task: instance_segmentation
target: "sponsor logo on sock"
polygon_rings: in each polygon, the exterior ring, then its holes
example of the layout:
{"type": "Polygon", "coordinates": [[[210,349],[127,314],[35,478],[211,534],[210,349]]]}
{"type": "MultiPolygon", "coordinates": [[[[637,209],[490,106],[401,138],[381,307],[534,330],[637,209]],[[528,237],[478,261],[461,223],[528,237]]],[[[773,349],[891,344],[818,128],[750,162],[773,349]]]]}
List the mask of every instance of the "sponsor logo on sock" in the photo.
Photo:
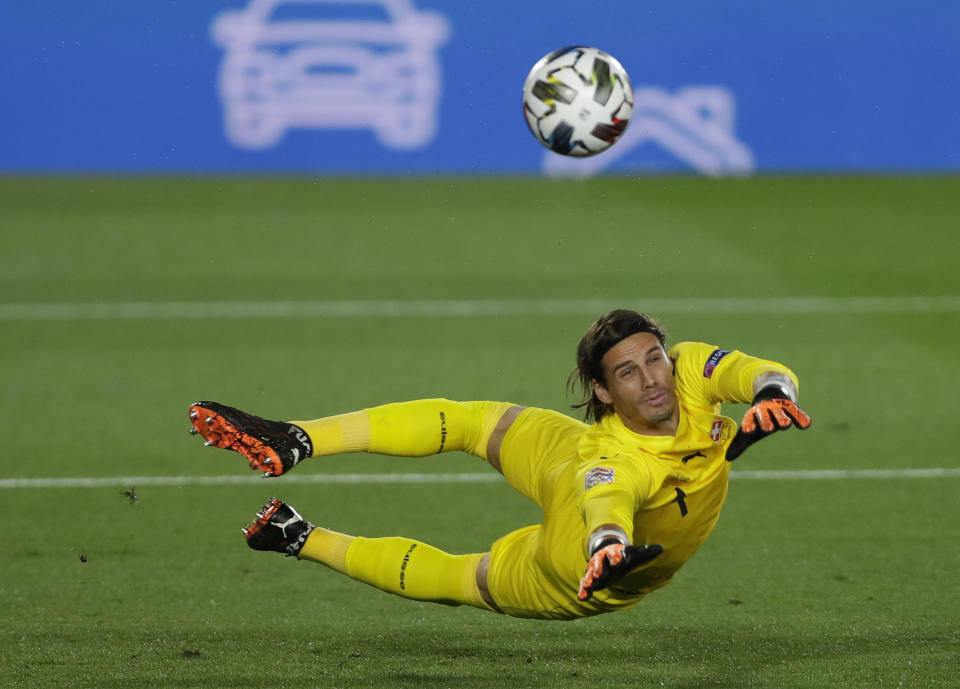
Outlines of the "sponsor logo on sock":
{"type": "Polygon", "coordinates": [[[438,453],[442,452],[445,446],[446,439],[447,435],[447,430],[446,425],[445,412],[439,412],[440,417],[441,429],[441,440],[439,449],[438,453]]]}
{"type": "Polygon", "coordinates": [[[409,562],[412,553],[416,548],[418,544],[417,543],[413,543],[408,550],[405,555],[402,561],[401,569],[400,574],[400,589],[405,591],[405,571],[409,562]]]}

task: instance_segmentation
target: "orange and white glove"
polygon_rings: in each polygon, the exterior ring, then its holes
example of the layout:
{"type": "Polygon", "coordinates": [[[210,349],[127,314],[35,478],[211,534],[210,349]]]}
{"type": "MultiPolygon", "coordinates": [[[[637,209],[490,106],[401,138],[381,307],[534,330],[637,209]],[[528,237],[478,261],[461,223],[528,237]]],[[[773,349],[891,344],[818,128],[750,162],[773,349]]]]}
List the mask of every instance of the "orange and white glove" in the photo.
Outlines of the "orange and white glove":
{"type": "Polygon", "coordinates": [[[733,461],[752,444],[777,431],[784,430],[794,426],[802,430],[809,428],[812,420],[797,404],[787,397],[783,389],[778,386],[769,386],[760,390],[754,398],[751,406],[743,417],[739,429],[726,453],[726,461],[733,461]]]}
{"type": "Polygon", "coordinates": [[[608,587],[644,563],[648,562],[662,553],[663,549],[661,545],[627,545],[617,542],[606,541],[601,543],[593,553],[579,587],[578,600],[587,601],[594,592],[608,587]]]}

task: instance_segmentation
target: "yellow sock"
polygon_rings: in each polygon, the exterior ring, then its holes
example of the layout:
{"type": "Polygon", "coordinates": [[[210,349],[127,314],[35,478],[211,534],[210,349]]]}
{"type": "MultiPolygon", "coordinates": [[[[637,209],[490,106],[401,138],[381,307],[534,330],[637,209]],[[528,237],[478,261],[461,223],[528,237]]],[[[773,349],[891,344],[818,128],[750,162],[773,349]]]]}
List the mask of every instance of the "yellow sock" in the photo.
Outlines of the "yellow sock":
{"type": "Polygon", "coordinates": [[[346,573],[345,559],[347,551],[355,537],[343,534],[320,527],[315,527],[308,536],[298,555],[299,559],[306,559],[326,565],[339,572],[346,573]]]}
{"type": "Polygon", "coordinates": [[[318,527],[312,531],[300,552],[299,557],[324,564],[353,578],[390,593],[410,599],[453,605],[465,604],[484,609],[491,609],[483,600],[476,582],[476,568],[484,554],[452,555],[431,546],[408,538],[394,537],[369,539],[344,535],[318,527]]]}
{"type": "Polygon", "coordinates": [[[353,452],[366,451],[370,443],[370,421],[366,411],[359,411],[308,421],[291,421],[307,433],[313,444],[313,457],[353,452]]]}
{"type": "Polygon", "coordinates": [[[459,402],[443,399],[426,399],[385,405],[361,411],[313,420],[292,422],[305,430],[313,443],[314,457],[349,452],[366,451],[394,456],[419,457],[457,450],[462,450],[486,459],[487,443],[497,423],[510,404],[493,402],[459,402]]]}
{"type": "Polygon", "coordinates": [[[410,599],[455,605],[464,604],[486,609],[476,582],[476,568],[483,554],[451,555],[429,545],[403,537],[374,538],[355,538],[346,555],[346,570],[350,577],[391,593],[410,599]]]}

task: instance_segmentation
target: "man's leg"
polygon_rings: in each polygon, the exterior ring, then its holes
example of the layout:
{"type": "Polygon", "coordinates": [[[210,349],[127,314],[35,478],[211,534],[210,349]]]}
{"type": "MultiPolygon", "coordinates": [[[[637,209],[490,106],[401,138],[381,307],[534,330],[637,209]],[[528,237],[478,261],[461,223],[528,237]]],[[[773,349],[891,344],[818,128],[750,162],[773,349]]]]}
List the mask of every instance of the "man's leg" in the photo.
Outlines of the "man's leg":
{"type": "Polygon", "coordinates": [[[318,456],[361,451],[404,457],[423,457],[457,450],[466,452],[487,460],[489,442],[505,412],[512,408],[521,409],[506,402],[459,402],[443,399],[426,399],[384,405],[356,412],[309,421],[292,422],[307,432],[313,444],[313,456],[318,456]]]}
{"type": "Polygon", "coordinates": [[[308,421],[271,421],[216,402],[198,402],[190,406],[191,433],[199,433],[208,445],[236,451],[247,458],[252,468],[276,476],[288,471],[306,458],[353,452],[368,452],[409,457],[419,457],[459,450],[487,459],[487,448],[498,422],[508,409],[521,409],[508,403],[492,402],[458,402],[442,399],[430,399],[399,403],[308,421]]]}
{"type": "MultiPolygon", "coordinates": [[[[362,451],[415,458],[459,449],[488,460],[489,448],[499,448],[499,439],[506,430],[502,417],[514,418],[521,408],[502,402],[459,402],[437,399],[398,403],[311,421],[271,422],[214,402],[198,403],[190,409],[194,427],[212,445],[238,451],[249,459],[252,467],[276,474],[278,465],[285,470],[295,465],[283,451],[287,440],[313,457],[362,451]],[[266,462],[273,447],[280,460],[266,462]],[[308,437],[297,439],[298,432],[308,437]]],[[[285,547],[257,547],[250,535],[286,526],[288,519],[272,525],[269,504],[245,533],[252,548],[276,550],[321,563],[370,585],[408,598],[454,604],[466,604],[486,609],[498,610],[485,585],[489,554],[452,555],[408,538],[358,538],[311,526],[294,554],[285,547]]],[[[499,470],[496,450],[489,460],[499,470]]]]}
{"type": "Polygon", "coordinates": [[[488,554],[451,555],[426,544],[408,538],[394,537],[370,539],[350,536],[315,526],[301,517],[293,507],[273,498],[257,513],[254,523],[242,530],[250,548],[279,552],[323,564],[352,578],[393,594],[411,599],[453,605],[467,604],[478,608],[499,611],[480,582],[479,572],[485,572],[488,554]]]}
{"type": "MultiPolygon", "coordinates": [[[[520,408],[508,403],[492,402],[458,402],[442,399],[432,399],[390,404],[340,416],[296,423],[308,433],[314,445],[314,456],[359,450],[394,456],[418,457],[458,450],[486,459],[499,471],[499,463],[488,457],[488,450],[506,412],[520,408]]],[[[417,600],[463,603],[477,607],[499,611],[487,588],[489,554],[451,555],[425,544],[406,538],[356,538],[325,530],[311,536],[300,557],[325,564],[352,577],[386,591],[417,600]]]]}
{"type": "Polygon", "coordinates": [[[454,605],[464,604],[487,610],[497,610],[492,600],[485,597],[478,580],[478,567],[487,554],[452,555],[427,544],[403,537],[367,538],[349,536],[317,527],[312,531],[300,553],[299,558],[324,564],[356,580],[361,581],[384,591],[410,599],[454,605]]]}

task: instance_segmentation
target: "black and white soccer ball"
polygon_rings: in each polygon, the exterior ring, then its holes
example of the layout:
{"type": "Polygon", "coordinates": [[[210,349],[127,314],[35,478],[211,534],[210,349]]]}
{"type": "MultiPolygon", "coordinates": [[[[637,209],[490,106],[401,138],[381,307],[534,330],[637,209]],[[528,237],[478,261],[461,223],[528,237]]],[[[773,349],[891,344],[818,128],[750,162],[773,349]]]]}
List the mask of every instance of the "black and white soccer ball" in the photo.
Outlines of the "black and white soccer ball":
{"type": "Polygon", "coordinates": [[[625,131],[633,112],[633,92],[627,72],[617,60],[607,53],[593,47],[575,46],[551,52],[536,63],[529,73],[523,88],[523,108],[527,123],[534,136],[546,147],[559,154],[581,157],[594,155],[610,148],[625,131]]]}

